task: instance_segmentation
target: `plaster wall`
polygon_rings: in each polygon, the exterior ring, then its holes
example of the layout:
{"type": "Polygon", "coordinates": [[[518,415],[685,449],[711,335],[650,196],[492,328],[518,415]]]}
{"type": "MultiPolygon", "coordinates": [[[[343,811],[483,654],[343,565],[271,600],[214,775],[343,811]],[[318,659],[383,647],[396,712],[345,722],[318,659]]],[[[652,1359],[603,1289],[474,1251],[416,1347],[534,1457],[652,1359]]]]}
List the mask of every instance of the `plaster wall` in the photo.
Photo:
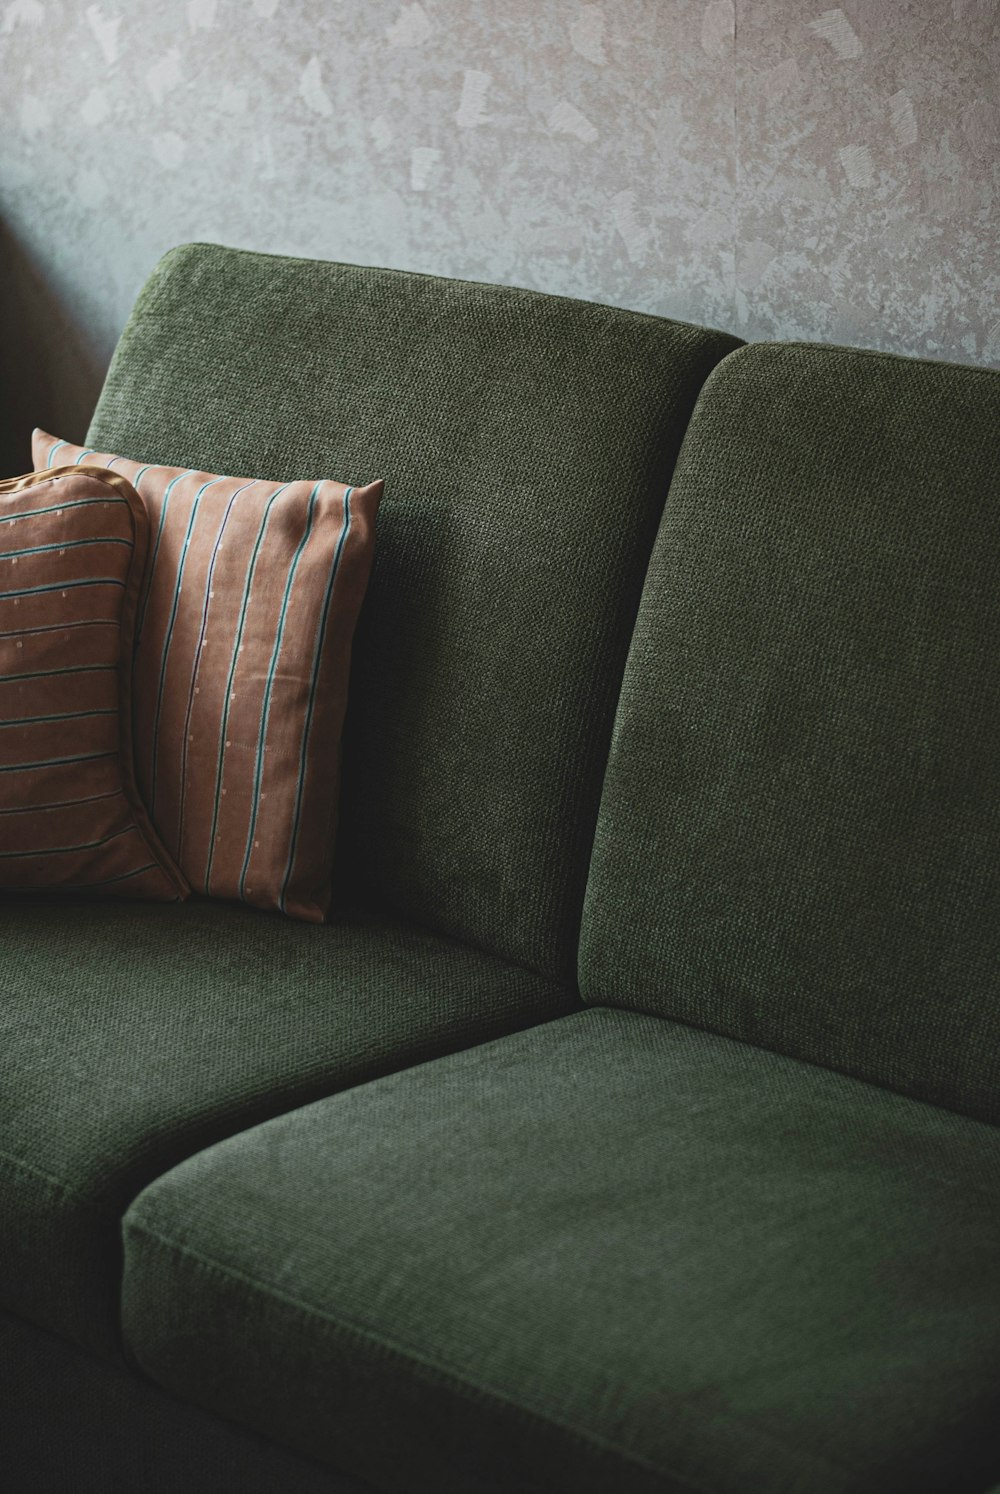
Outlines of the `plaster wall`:
{"type": "Polygon", "coordinates": [[[801,338],[844,342],[1000,367],[1000,0],[609,0],[601,5],[568,0],[118,0],[8,0],[0,5],[0,64],[4,85],[0,190],[5,360],[18,441],[35,421],[80,438],[116,339],[140,283],[165,248],[192,239],[525,285],[724,327],[750,339],[801,338]]]}

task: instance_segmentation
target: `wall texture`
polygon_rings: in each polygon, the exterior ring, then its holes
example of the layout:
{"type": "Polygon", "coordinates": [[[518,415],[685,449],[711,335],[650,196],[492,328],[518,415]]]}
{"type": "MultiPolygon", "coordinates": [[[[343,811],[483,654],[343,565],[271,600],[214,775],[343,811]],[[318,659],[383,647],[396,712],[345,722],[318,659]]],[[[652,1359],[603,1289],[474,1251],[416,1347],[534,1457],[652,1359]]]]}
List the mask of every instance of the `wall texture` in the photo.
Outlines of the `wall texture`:
{"type": "Polygon", "coordinates": [[[163,249],[189,238],[510,282],[718,325],[750,338],[815,338],[1000,366],[1000,0],[736,0],[312,0],[83,0],[0,0],[0,62],[5,88],[0,204],[4,337],[15,421],[42,421],[72,439],[82,434],[112,348],[138,286],[163,249]]]}

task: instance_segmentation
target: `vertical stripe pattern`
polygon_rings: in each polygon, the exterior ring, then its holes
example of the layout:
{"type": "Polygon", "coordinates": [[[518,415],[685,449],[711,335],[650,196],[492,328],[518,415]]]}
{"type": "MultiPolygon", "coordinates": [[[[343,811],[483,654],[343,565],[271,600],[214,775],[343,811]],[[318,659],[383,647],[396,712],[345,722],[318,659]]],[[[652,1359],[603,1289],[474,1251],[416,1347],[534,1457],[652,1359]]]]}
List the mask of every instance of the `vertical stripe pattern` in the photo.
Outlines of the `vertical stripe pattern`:
{"type": "Polygon", "coordinates": [[[204,589],[200,626],[194,652],[189,684],[187,705],[180,742],[181,754],[179,778],[180,798],[177,840],[178,847],[184,847],[184,821],[185,807],[184,786],[187,780],[188,764],[188,748],[191,720],[197,686],[197,663],[204,640],[216,562],[223,543],[226,528],[234,503],[239,495],[256,484],[249,482],[235,489],[228,499],[213,547],[204,589]]]}
{"type": "Polygon", "coordinates": [[[228,735],[230,707],[235,697],[233,685],[240,654],[243,648],[242,640],[258,559],[266,535],[270,513],[283,489],[279,488],[270,495],[262,513],[248,561],[226,681],[221,698],[221,720],[219,729],[213,779],[212,814],[203,887],[207,895],[210,891],[215,850],[221,836],[218,830],[221,796],[228,791],[223,788],[227,750],[231,745],[228,735]]]}
{"type": "MultiPolygon", "coordinates": [[[[318,922],[328,909],[339,781],[339,747],[346,703],[353,633],[370,572],[382,482],[351,488],[334,481],[267,481],[138,463],[112,453],[91,453],[87,460],[110,464],[137,487],[148,513],[153,541],[145,575],[133,676],[135,744],[139,786],[165,844],[192,885],[210,896],[236,899],[318,922]]],[[[41,468],[57,445],[59,461],[72,462],[82,451],[40,431],[34,437],[34,463],[41,468]]]]}
{"type": "Polygon", "coordinates": [[[166,635],[161,654],[157,693],[152,730],[152,763],[150,776],[151,790],[150,812],[156,819],[157,753],[166,674],[171,641],[181,597],[184,569],[200,501],[203,493],[220,479],[213,479],[200,485],[194,497],[179,561],[166,635]]]}
{"type": "Polygon", "coordinates": [[[0,885],[6,891],[89,891],[174,901],[188,889],[152,828],[137,792],[132,770],[130,668],[134,617],[144,566],[148,529],[144,505],[126,480],[83,464],[90,454],[58,444],[46,469],[0,485],[0,885]]]}
{"type": "Polygon", "coordinates": [[[240,877],[240,896],[245,899],[247,891],[247,876],[256,834],[261,798],[261,784],[267,740],[274,683],[283,644],[289,605],[297,568],[313,527],[316,499],[320,484],[315,484],[309,499],[305,528],[291,562],[284,590],[264,691],[255,762],[247,839],[240,877]]]}

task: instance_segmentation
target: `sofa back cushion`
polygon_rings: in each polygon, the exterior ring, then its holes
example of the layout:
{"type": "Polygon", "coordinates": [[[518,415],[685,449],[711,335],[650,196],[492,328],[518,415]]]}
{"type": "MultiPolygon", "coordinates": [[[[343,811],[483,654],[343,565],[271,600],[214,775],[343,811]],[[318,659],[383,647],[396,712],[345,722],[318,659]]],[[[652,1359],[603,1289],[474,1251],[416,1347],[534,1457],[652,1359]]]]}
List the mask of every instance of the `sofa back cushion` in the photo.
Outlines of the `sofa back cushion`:
{"type": "Polygon", "coordinates": [[[377,473],[386,479],[375,568],[356,640],[345,740],[338,852],[340,883],[404,914],[552,975],[572,976],[584,884],[613,713],[645,568],[680,438],[701,383],[735,339],[639,314],[517,290],[388,271],[262,255],[201,245],[169,253],[146,284],[120,342],[86,444],[145,462],[257,474],[273,480],[377,473]]]}
{"type": "Polygon", "coordinates": [[[711,375],[690,424],[655,547],[624,681],[599,821],[582,929],[581,982],[585,999],[659,1013],[842,1070],[989,1119],[1000,1120],[1000,446],[1000,373],[838,348],[765,344],[741,349],[711,375]]]}

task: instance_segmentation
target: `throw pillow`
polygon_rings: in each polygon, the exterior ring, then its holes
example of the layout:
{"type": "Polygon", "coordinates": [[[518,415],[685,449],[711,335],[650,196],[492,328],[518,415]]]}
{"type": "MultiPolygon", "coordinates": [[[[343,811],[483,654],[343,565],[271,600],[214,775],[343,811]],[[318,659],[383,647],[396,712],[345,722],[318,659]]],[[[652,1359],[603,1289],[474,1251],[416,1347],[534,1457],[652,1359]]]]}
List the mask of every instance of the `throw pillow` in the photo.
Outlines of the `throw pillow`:
{"type": "Polygon", "coordinates": [[[160,835],[194,888],[209,896],[235,899],[311,921],[322,921],[329,904],[339,777],[339,753],[354,629],[370,573],[382,482],[352,488],[335,481],[274,482],[143,463],[74,446],[36,430],[33,442],[35,466],[95,461],[121,472],[138,490],[150,515],[151,546],[138,610],[133,679],[136,765],[139,786],[160,835]]]}
{"type": "Polygon", "coordinates": [[[174,901],[187,895],[188,887],[154,832],[137,793],[132,771],[130,692],[133,629],[148,540],[148,520],[141,500],[123,476],[88,466],[72,466],[0,482],[0,886],[6,891],[89,892],[174,901]]]}

